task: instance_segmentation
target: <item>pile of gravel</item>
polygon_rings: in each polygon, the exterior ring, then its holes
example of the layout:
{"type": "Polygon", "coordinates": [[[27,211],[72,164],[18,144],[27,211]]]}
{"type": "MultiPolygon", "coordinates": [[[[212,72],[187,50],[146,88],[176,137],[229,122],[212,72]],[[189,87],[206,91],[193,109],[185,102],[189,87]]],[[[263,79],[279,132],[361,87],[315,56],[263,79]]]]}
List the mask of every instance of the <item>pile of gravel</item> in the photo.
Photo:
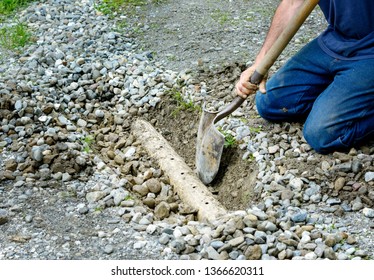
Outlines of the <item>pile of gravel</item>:
{"type": "Polygon", "coordinates": [[[337,153],[330,156],[321,156],[314,153],[302,137],[300,124],[269,125],[261,132],[253,131],[243,119],[248,113],[242,109],[218,124],[242,142],[240,148],[246,151],[242,160],[252,160],[258,167],[255,190],[261,198],[260,202],[240,211],[233,211],[209,225],[195,221],[196,211],[183,204],[156,162],[146,154],[130,130],[134,118],[146,116],[174,89],[181,90],[185,96],[201,103],[209,91],[206,81],[199,81],[188,71],[177,72],[166,69],[164,65],[152,59],[151,51],[143,51],[127,33],[117,31],[115,23],[95,10],[93,1],[46,0],[35,3],[21,12],[20,17],[34,32],[36,42],[21,51],[3,56],[0,67],[0,150],[0,259],[264,259],[370,259],[374,257],[373,228],[374,174],[373,149],[368,147],[345,154],[337,153]],[[356,194],[356,199],[342,199],[337,195],[343,191],[356,194]]]}

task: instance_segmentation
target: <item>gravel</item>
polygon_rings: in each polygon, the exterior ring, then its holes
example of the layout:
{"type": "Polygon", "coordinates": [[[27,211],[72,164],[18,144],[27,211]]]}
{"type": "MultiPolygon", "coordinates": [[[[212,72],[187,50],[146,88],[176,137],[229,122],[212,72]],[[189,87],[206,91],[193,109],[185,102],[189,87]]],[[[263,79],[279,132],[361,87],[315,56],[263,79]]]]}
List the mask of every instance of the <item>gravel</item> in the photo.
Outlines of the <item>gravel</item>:
{"type": "MultiPolygon", "coordinates": [[[[0,259],[211,259],[216,260],[295,259],[372,259],[374,255],[374,204],[374,177],[373,148],[369,145],[349,152],[323,156],[314,153],[303,138],[299,124],[271,124],[262,131],[253,131],[243,119],[249,112],[240,109],[230,118],[222,120],[219,125],[239,139],[244,159],[250,159],[258,168],[254,189],[259,199],[244,209],[233,211],[209,225],[196,221],[196,211],[184,204],[174,192],[169,180],[154,160],[148,156],[129,130],[135,117],[148,116],[175,88],[199,103],[210,89],[206,82],[196,80],[196,72],[203,65],[216,65],[225,60],[242,31],[235,22],[244,17],[235,16],[218,38],[227,43],[212,48],[205,40],[205,57],[195,55],[203,38],[212,38],[225,16],[213,10],[226,4],[230,14],[235,9],[248,13],[242,29],[252,28],[253,49],[243,42],[233,49],[233,60],[240,58],[240,52],[256,51],[261,40],[275,1],[266,1],[251,9],[237,9],[248,6],[246,1],[219,1],[206,8],[201,1],[170,1],[148,9],[138,8],[139,13],[128,19],[130,24],[121,31],[118,27],[121,17],[111,19],[95,10],[93,1],[46,0],[33,3],[18,14],[34,32],[35,42],[20,51],[3,55],[0,66],[0,151],[0,259]],[[185,33],[166,32],[162,35],[150,37],[152,33],[157,16],[180,10],[181,5],[186,8],[180,15],[180,23],[166,25],[165,30],[185,30],[185,33]],[[185,26],[194,22],[185,18],[187,13],[192,18],[198,13],[207,13],[198,18],[208,23],[192,34],[185,26]],[[174,34],[174,50],[169,49],[170,34],[174,34]],[[153,59],[154,45],[161,47],[153,59]],[[140,15],[154,14],[139,22],[140,15]],[[187,42],[191,47],[175,43],[179,41],[187,42]],[[193,42],[184,36],[196,36],[193,42]],[[234,40],[223,39],[230,35],[234,40]]],[[[305,39],[314,36],[303,29],[274,68],[279,66],[305,39]]],[[[221,108],[226,100],[213,101],[215,108],[221,108]]],[[[322,22],[320,14],[316,13],[310,19],[322,22]]]]}

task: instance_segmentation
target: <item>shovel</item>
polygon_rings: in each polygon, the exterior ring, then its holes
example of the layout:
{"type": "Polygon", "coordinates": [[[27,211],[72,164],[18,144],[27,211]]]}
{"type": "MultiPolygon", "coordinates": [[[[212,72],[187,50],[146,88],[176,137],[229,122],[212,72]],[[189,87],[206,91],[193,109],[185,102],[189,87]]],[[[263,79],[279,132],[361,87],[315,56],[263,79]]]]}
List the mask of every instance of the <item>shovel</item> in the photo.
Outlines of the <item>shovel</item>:
{"type": "MultiPolygon", "coordinates": [[[[219,121],[227,116],[237,109],[245,100],[243,97],[238,96],[220,112],[212,112],[205,110],[205,106],[204,106],[198,129],[196,153],[196,163],[197,175],[204,184],[208,184],[212,182],[218,172],[222,153],[225,141],[225,138],[223,134],[219,132],[215,125],[219,121]]],[[[276,60],[303,23],[318,3],[320,0],[305,0],[295,16],[292,18],[287,26],[266,54],[255,71],[250,78],[250,83],[258,85],[276,60]]]]}

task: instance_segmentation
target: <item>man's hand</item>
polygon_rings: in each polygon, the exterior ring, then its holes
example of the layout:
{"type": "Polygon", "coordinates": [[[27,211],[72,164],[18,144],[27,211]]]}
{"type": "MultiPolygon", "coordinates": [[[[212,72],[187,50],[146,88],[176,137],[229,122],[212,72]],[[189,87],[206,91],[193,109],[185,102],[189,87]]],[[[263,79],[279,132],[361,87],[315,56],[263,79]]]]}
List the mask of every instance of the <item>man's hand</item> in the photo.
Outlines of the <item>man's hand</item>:
{"type": "Polygon", "coordinates": [[[265,83],[266,85],[266,77],[263,79],[259,85],[257,85],[250,83],[250,78],[252,74],[253,74],[255,70],[255,66],[250,67],[244,71],[242,73],[239,80],[236,85],[236,91],[237,95],[238,95],[245,99],[249,95],[254,94],[259,90],[261,91],[260,92],[265,94],[266,92],[265,83]]]}

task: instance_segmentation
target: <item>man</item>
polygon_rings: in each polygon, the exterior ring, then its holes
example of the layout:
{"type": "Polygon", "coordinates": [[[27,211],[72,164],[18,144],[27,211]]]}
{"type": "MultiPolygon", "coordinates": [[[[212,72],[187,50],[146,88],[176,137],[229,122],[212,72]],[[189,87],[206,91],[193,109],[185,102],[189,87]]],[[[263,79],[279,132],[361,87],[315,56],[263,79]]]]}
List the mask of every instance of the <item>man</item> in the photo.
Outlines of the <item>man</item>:
{"type": "Polygon", "coordinates": [[[265,78],[258,87],[248,82],[257,65],[292,17],[304,0],[282,0],[276,11],[266,39],[253,65],[243,72],[236,86],[236,93],[243,97],[254,93],[259,89],[256,95],[256,104],[259,114],[267,120],[277,122],[285,121],[294,122],[305,120],[303,132],[307,142],[319,153],[328,153],[336,151],[346,151],[353,147],[366,142],[374,137],[374,1],[368,0],[320,0],[319,5],[325,16],[329,27],[319,36],[304,47],[281,68],[265,85],[265,78]]]}

